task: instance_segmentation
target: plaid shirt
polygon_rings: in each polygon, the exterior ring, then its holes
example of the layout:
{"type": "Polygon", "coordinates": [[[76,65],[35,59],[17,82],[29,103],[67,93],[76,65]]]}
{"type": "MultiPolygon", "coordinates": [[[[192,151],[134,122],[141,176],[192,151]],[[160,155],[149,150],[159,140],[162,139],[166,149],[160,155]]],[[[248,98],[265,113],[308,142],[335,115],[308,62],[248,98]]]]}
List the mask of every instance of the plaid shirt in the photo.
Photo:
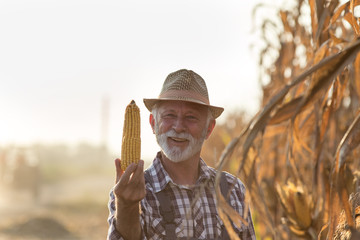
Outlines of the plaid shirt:
{"type": "MultiPolygon", "coordinates": [[[[215,192],[214,188],[216,171],[212,168],[207,166],[204,161],[200,158],[200,173],[196,185],[191,187],[187,186],[179,185],[173,182],[163,167],[161,161],[161,155],[159,152],[148,170],[150,172],[151,182],[146,182],[146,196],[141,202],[141,222],[143,239],[163,239],[165,234],[165,226],[159,211],[159,202],[156,197],[155,193],[163,190],[168,191],[174,210],[176,229],[175,231],[178,238],[185,237],[192,237],[198,239],[217,239],[221,234],[223,227],[223,223],[217,212],[215,192]]],[[[237,178],[235,188],[231,188],[230,199],[231,206],[243,217],[245,185],[237,178]]],[[[115,197],[112,189],[110,193],[109,209],[110,213],[108,219],[109,227],[107,239],[112,240],[123,239],[120,234],[115,228],[114,216],[115,212],[115,197]]],[[[243,224],[239,227],[235,225],[235,231],[243,240],[248,239],[256,239],[251,216],[249,211],[247,220],[248,226],[243,224]]],[[[233,184],[234,176],[227,173],[226,177],[229,184],[233,184]]]]}

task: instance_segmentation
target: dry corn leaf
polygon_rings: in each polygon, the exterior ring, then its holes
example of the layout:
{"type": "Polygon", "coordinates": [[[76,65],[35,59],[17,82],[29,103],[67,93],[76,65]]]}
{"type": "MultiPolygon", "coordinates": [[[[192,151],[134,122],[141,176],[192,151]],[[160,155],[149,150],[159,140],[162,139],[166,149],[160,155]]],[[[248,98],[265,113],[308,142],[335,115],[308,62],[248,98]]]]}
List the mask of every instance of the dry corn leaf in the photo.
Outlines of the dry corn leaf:
{"type": "MultiPolygon", "coordinates": [[[[360,0],[352,0],[345,3],[336,9],[331,18],[328,27],[324,30],[328,30],[339,18],[344,11],[344,17],[350,10],[353,16],[355,6],[356,6],[360,5],[360,0]]],[[[349,23],[352,25],[352,19],[349,23]]]]}
{"type": "Polygon", "coordinates": [[[217,174],[216,179],[216,184],[215,184],[217,203],[218,201],[217,208],[220,216],[228,232],[229,236],[232,240],[235,240],[240,239],[238,235],[235,232],[231,223],[231,221],[239,227],[243,224],[246,226],[248,225],[248,222],[242,217],[229,205],[224,197],[221,192],[219,184],[220,178],[220,174],[217,174]]]}
{"type": "MultiPolygon", "coordinates": [[[[296,147],[295,145],[294,147],[294,142],[292,137],[291,134],[292,134],[291,131],[289,131],[287,132],[288,136],[288,142],[286,152],[286,163],[289,168],[290,166],[289,176],[293,178],[297,181],[299,181],[301,177],[300,172],[299,174],[298,168],[295,162],[294,154],[294,150],[296,147]]],[[[292,128],[291,126],[290,128],[292,128]]],[[[295,144],[296,146],[296,143],[295,144]]]]}
{"type": "Polygon", "coordinates": [[[223,208],[219,208],[218,211],[219,215],[221,218],[227,231],[229,236],[231,240],[240,240],[239,236],[236,234],[232,226],[230,221],[227,216],[222,209],[223,208]]]}
{"type": "Polygon", "coordinates": [[[360,30],[359,25],[357,19],[354,15],[354,10],[355,6],[359,5],[360,3],[360,1],[358,0],[350,0],[350,8],[352,15],[351,13],[352,17],[352,26],[354,29],[355,34],[358,36],[360,35],[360,30]]]}
{"type": "Polygon", "coordinates": [[[333,14],[330,20],[330,21],[329,25],[327,29],[324,30],[326,30],[332,25],[333,25],[338,18],[339,18],[343,11],[349,7],[350,3],[348,2],[345,3],[336,9],[336,10],[333,14]]]}
{"type": "MultiPolygon", "coordinates": [[[[223,213],[230,218],[233,222],[243,222],[243,224],[247,224],[243,217],[242,217],[234,210],[232,208],[225,200],[219,190],[219,183],[220,175],[221,174],[217,174],[217,178],[215,184],[217,190],[216,195],[219,200],[219,208],[222,209],[223,213]]],[[[217,169],[219,170],[218,173],[220,173],[223,168],[225,164],[230,158],[236,148],[237,145],[242,143],[241,140],[243,135],[248,131],[248,127],[245,128],[240,136],[235,138],[227,145],[220,158],[220,163],[217,169]]],[[[255,168],[255,158],[251,163],[251,168],[246,172],[250,172],[250,175],[246,178],[248,190],[247,191],[251,193],[254,192],[259,192],[257,191],[250,191],[253,185],[252,182],[254,182],[258,191],[260,188],[258,185],[254,172],[255,168]]],[[[265,208],[259,208],[258,211],[263,212],[267,217],[267,223],[271,231],[274,231],[274,224],[272,220],[271,214],[269,213],[265,203],[265,199],[260,197],[261,206],[265,206],[265,208]]],[[[243,215],[246,219],[247,212],[243,215]]],[[[245,162],[247,166],[248,161],[245,161],[245,162]]],[[[256,159],[257,154],[254,154],[256,159]]],[[[262,193],[260,190],[260,196],[262,193]]]]}
{"type": "Polygon", "coordinates": [[[359,26],[356,19],[353,14],[354,13],[348,12],[347,12],[344,17],[345,20],[350,24],[353,29],[354,33],[358,36],[359,36],[360,32],[359,26]]]}
{"type": "Polygon", "coordinates": [[[255,122],[250,123],[249,132],[246,137],[245,141],[243,145],[243,152],[242,163],[239,169],[241,170],[245,161],[248,152],[255,138],[259,132],[264,130],[265,128],[271,112],[274,107],[282,100],[290,88],[290,86],[286,86],[286,87],[282,89],[279,93],[274,96],[264,108],[263,110],[258,117],[255,122]]]}
{"type": "Polygon", "coordinates": [[[360,144],[360,113],[358,113],[358,114],[348,129],[340,143],[336,154],[336,163],[335,168],[336,166],[336,171],[339,171],[341,167],[342,168],[343,168],[346,161],[346,157],[348,156],[349,152],[353,150],[355,148],[360,144]]]}
{"type": "Polygon", "coordinates": [[[256,167],[255,162],[256,164],[257,153],[254,153],[255,152],[256,152],[252,147],[253,151],[254,157],[251,161],[252,162],[249,176],[245,178],[245,183],[247,186],[245,197],[245,206],[244,210],[245,214],[244,213],[244,218],[247,218],[248,209],[250,200],[250,195],[253,200],[257,202],[257,206],[259,206],[259,208],[257,208],[258,213],[262,215],[262,216],[266,216],[266,225],[268,226],[269,230],[273,232],[274,235],[275,233],[275,224],[272,217],[272,214],[270,213],[266,203],[266,199],[264,195],[264,193],[259,184],[256,177],[257,176],[256,167]]]}
{"type": "Polygon", "coordinates": [[[354,13],[354,10],[356,6],[360,5],[360,0],[350,0],[350,8],[352,13],[354,13]]]}
{"type": "Polygon", "coordinates": [[[333,239],[334,234],[336,225],[337,225],[339,217],[339,214],[341,210],[341,202],[339,198],[339,196],[336,191],[331,191],[330,193],[330,197],[329,202],[330,200],[329,215],[330,219],[328,232],[327,237],[327,239],[333,239]]]}
{"type": "Polygon", "coordinates": [[[278,125],[268,125],[264,134],[264,138],[269,138],[267,139],[275,138],[275,137],[280,135],[280,136],[284,134],[284,132],[286,132],[288,128],[288,126],[284,124],[278,125]]]}
{"type": "Polygon", "coordinates": [[[338,182],[337,181],[338,186],[338,193],[340,196],[341,201],[343,206],[347,222],[347,223],[351,229],[355,227],[355,223],[353,218],[352,207],[350,206],[349,199],[349,193],[347,190],[346,181],[346,177],[344,173],[345,171],[344,169],[340,172],[338,182]]]}
{"type": "Polygon", "coordinates": [[[268,125],[273,125],[281,123],[286,120],[290,119],[295,113],[299,104],[302,100],[303,96],[300,96],[293,99],[289,102],[280,107],[271,118],[268,123],[268,125]]]}
{"type": "Polygon", "coordinates": [[[360,53],[356,58],[354,62],[354,79],[356,91],[358,96],[360,96],[360,53]]]}
{"type": "Polygon", "coordinates": [[[346,219],[350,222],[347,223],[351,226],[354,226],[354,223],[352,219],[351,209],[348,202],[348,194],[345,186],[343,185],[345,181],[344,169],[346,158],[351,150],[352,150],[360,144],[360,112],[358,114],[346,132],[339,145],[336,152],[336,156],[334,165],[334,169],[332,175],[332,186],[330,190],[330,198],[331,206],[329,214],[331,219],[329,231],[329,235],[327,236],[331,236],[334,232],[338,217],[338,213],[340,212],[338,205],[340,200],[345,210],[346,219]]]}
{"type": "MultiPolygon", "coordinates": [[[[306,132],[310,131],[305,127],[300,126],[299,119],[300,118],[295,118],[291,124],[292,128],[292,141],[292,151],[297,153],[300,155],[300,159],[305,159],[309,157],[304,153],[303,149],[312,154],[314,152],[313,151],[309,145],[308,147],[308,141],[306,132]]],[[[312,113],[309,113],[304,121],[311,119],[312,113]]],[[[312,128],[315,124],[311,124],[312,128]]],[[[294,158],[293,161],[295,162],[294,158]]]]}
{"type": "MultiPolygon", "coordinates": [[[[314,59],[314,65],[319,64],[325,57],[329,55],[330,48],[329,50],[330,42],[330,40],[328,40],[322,44],[319,49],[315,52],[314,59]]],[[[328,65],[324,66],[313,74],[312,77],[310,84],[310,89],[314,87],[317,83],[318,84],[324,74],[324,69],[329,68],[328,66],[334,65],[333,64],[334,59],[333,61],[328,62],[328,65]]],[[[306,89],[304,92],[306,93],[306,89]]]]}
{"type": "Polygon", "coordinates": [[[331,45],[335,45],[335,46],[339,44],[345,43],[345,40],[337,37],[335,35],[331,30],[329,33],[330,35],[331,45]]]}
{"type": "Polygon", "coordinates": [[[325,8],[322,12],[318,21],[318,26],[317,31],[315,36],[315,40],[317,44],[319,42],[319,44],[315,45],[317,46],[328,39],[327,32],[325,31],[323,31],[324,26],[326,26],[330,20],[330,14],[328,8],[325,8]],[[326,35],[326,38],[322,37],[322,35],[326,35]],[[320,40],[320,42],[318,41],[320,40]]]}
{"type": "MultiPolygon", "coordinates": [[[[347,193],[341,191],[342,185],[329,185],[338,181],[333,180],[329,181],[330,169],[327,165],[331,162],[341,132],[346,128],[346,120],[358,104],[360,92],[360,69],[360,57],[357,57],[359,43],[355,41],[346,48],[342,50],[352,36],[353,30],[344,25],[343,17],[347,12],[354,13],[349,3],[344,4],[335,9],[339,5],[339,1],[309,0],[312,32],[304,31],[300,25],[300,17],[306,16],[299,10],[308,1],[299,1],[293,11],[283,11],[280,16],[284,26],[285,31],[280,30],[273,21],[264,21],[260,29],[265,46],[262,50],[260,60],[261,76],[268,75],[271,81],[263,86],[263,99],[264,107],[241,134],[235,137],[233,141],[228,144],[222,155],[222,160],[227,161],[238,162],[239,171],[246,172],[245,181],[250,184],[249,192],[253,203],[262,220],[268,216],[262,201],[261,189],[256,182],[262,182],[264,177],[270,177],[271,182],[281,182],[291,176],[301,175],[296,179],[305,178],[307,183],[312,182],[309,178],[317,179],[318,183],[315,187],[311,186],[311,196],[316,202],[312,213],[315,219],[312,225],[316,234],[311,236],[312,239],[331,218],[331,223],[336,223],[336,215],[346,197],[347,193]],[[305,59],[301,67],[297,61],[297,57],[291,44],[298,46],[304,46],[306,50],[303,55],[305,59]],[[284,68],[291,68],[291,76],[298,76],[285,86],[288,81],[284,75],[284,68]],[[353,63],[355,80],[344,70],[347,65],[353,63]],[[260,154],[259,161],[251,161],[253,148],[260,154]],[[278,54],[272,66],[266,59],[273,53],[278,54]],[[293,43],[281,42],[288,36],[293,37],[293,43]],[[297,120],[294,140],[291,125],[297,120]],[[346,106],[342,104],[345,97],[350,99],[351,104],[346,106]],[[349,90],[349,82],[356,86],[357,92],[349,90]],[[311,67],[299,74],[301,68],[306,65],[311,67]],[[303,145],[313,151],[314,155],[308,154],[303,145]],[[280,48],[274,45],[274,38],[279,41],[280,48]],[[231,157],[236,154],[241,154],[241,158],[231,157]],[[325,42],[321,49],[317,46],[325,42]],[[298,174],[289,173],[298,170],[298,174]],[[332,192],[330,197],[330,188],[334,188],[332,192]],[[309,106],[315,106],[313,111],[309,106]],[[291,171],[281,171],[288,168],[291,171]],[[294,121],[285,122],[290,119],[294,121]],[[337,114],[333,114],[336,109],[337,114]],[[269,139],[272,134],[273,139],[269,139]]],[[[274,237],[281,235],[281,239],[292,239],[276,225],[274,237]]],[[[270,217],[275,223],[279,222],[280,216],[275,213],[270,217]]],[[[295,230],[299,230],[298,225],[288,222],[295,230]]],[[[360,1],[352,1],[352,6],[360,1]]],[[[304,234],[304,231],[298,233],[304,234]]]]}
{"type": "Polygon", "coordinates": [[[324,5],[322,0],[315,0],[315,5],[316,15],[319,19],[319,16],[321,16],[323,12],[324,8],[324,5]]]}
{"type": "Polygon", "coordinates": [[[328,105],[325,105],[323,108],[321,120],[321,123],[319,135],[319,141],[322,142],[323,142],[325,134],[328,128],[328,127],[330,116],[332,113],[332,107],[328,105]]]}
{"type": "Polygon", "coordinates": [[[286,32],[292,33],[290,32],[292,32],[292,28],[289,24],[288,20],[287,19],[288,14],[284,11],[280,11],[280,13],[279,11],[280,17],[282,21],[285,33],[286,32]]]}
{"type": "MultiPolygon", "coordinates": [[[[320,46],[320,48],[315,52],[314,59],[314,65],[317,64],[327,56],[329,52],[329,47],[330,45],[329,40],[325,42],[320,46]]],[[[313,74],[316,75],[317,75],[318,71],[313,74]]]]}
{"type": "Polygon", "coordinates": [[[349,71],[345,71],[347,72],[343,72],[343,74],[337,77],[337,78],[333,85],[333,92],[335,104],[334,105],[334,109],[336,110],[340,108],[343,104],[343,100],[345,96],[347,96],[346,92],[347,90],[348,82],[350,77],[349,76],[349,71]]]}
{"type": "Polygon", "coordinates": [[[326,58],[315,65],[321,64],[326,59],[328,59],[327,64],[320,69],[316,72],[316,79],[312,79],[312,84],[308,91],[306,92],[302,101],[298,107],[298,111],[305,107],[309,104],[312,104],[316,99],[320,92],[324,92],[321,90],[327,90],[332,82],[336,76],[340,74],[346,66],[352,63],[355,59],[360,49],[360,39],[358,39],[352,43],[347,47],[343,50],[326,58]]]}
{"type": "Polygon", "coordinates": [[[319,23],[317,23],[318,21],[316,11],[316,0],[309,0],[310,12],[311,21],[312,29],[312,34],[313,38],[315,38],[317,29],[318,29],[317,24],[319,23]]]}
{"type": "Polygon", "coordinates": [[[323,59],[321,57],[323,57],[327,51],[325,47],[319,51],[316,59],[322,59],[319,62],[296,78],[290,85],[286,85],[277,95],[275,95],[265,107],[259,117],[264,123],[266,121],[260,118],[269,118],[269,114],[275,107],[280,102],[290,89],[293,86],[306,78],[313,73],[317,77],[312,81],[312,85],[304,96],[300,96],[292,100],[294,102],[287,103],[277,110],[277,111],[269,121],[269,124],[278,124],[296,115],[302,108],[307,106],[319,91],[325,88],[335,76],[341,72],[345,66],[352,62],[360,49],[360,40],[357,40],[347,48],[340,52],[323,59]]]}

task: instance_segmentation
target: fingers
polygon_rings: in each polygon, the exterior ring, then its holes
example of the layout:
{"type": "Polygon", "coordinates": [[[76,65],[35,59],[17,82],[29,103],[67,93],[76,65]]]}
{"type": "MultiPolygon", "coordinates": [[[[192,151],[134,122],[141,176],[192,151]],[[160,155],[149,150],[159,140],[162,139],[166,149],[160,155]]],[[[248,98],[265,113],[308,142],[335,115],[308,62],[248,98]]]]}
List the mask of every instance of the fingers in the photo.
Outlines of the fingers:
{"type": "Polygon", "coordinates": [[[121,168],[121,160],[117,158],[118,159],[115,159],[116,175],[116,183],[118,183],[124,171],[121,168]]]}
{"type": "Polygon", "coordinates": [[[134,163],[132,163],[129,165],[128,166],[123,173],[121,180],[125,179],[126,181],[127,183],[131,175],[134,171],[136,168],[136,164],[134,163]]]}
{"type": "Polygon", "coordinates": [[[118,202],[127,205],[132,204],[139,201],[144,198],[146,192],[145,187],[145,182],[143,168],[144,170],[144,161],[140,159],[138,164],[132,163],[127,167],[125,171],[122,170],[120,164],[120,159],[115,159],[115,163],[117,171],[117,178],[116,176],[117,182],[114,188],[114,193],[118,202]]]}
{"type": "MultiPolygon", "coordinates": [[[[139,161],[133,174],[129,182],[130,183],[137,185],[139,188],[141,185],[145,185],[144,170],[144,162],[143,160],[139,160],[139,161]]],[[[145,189],[145,186],[144,187],[145,189]]]]}
{"type": "Polygon", "coordinates": [[[129,184],[127,183],[139,182],[144,181],[143,171],[144,167],[144,161],[140,159],[138,164],[132,163],[130,164],[122,174],[120,180],[119,184],[124,185],[129,184]]]}
{"type": "Polygon", "coordinates": [[[143,176],[144,172],[143,174],[144,168],[144,162],[143,160],[139,160],[138,164],[137,165],[134,173],[132,178],[135,179],[139,179],[143,176]]]}

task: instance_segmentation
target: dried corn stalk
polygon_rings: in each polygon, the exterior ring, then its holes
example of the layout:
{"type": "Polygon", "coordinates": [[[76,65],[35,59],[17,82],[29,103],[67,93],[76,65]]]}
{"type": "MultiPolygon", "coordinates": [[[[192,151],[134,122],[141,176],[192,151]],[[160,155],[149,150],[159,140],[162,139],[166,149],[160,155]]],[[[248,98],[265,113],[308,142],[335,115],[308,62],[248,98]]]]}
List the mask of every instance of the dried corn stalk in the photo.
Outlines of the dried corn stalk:
{"type": "MultiPolygon", "coordinates": [[[[360,119],[359,115],[360,103],[360,19],[355,10],[360,8],[360,0],[341,1],[313,0],[284,1],[284,3],[293,2],[289,9],[284,6],[277,10],[277,16],[260,15],[264,6],[267,10],[272,7],[261,3],[254,11],[254,22],[259,22],[259,18],[264,17],[259,25],[253,28],[263,40],[259,53],[259,77],[262,84],[263,96],[261,110],[247,124],[243,124],[227,131],[232,140],[228,140],[219,160],[219,170],[227,166],[232,168],[227,170],[239,176],[246,184],[251,200],[258,237],[262,239],[332,239],[342,210],[348,226],[354,228],[351,233],[354,240],[360,233],[355,227],[354,211],[347,202],[348,198],[360,185],[360,180],[353,175],[360,167],[359,157],[360,153],[360,119]]],[[[204,152],[211,152],[214,147],[209,150],[204,148],[204,152]]]]}

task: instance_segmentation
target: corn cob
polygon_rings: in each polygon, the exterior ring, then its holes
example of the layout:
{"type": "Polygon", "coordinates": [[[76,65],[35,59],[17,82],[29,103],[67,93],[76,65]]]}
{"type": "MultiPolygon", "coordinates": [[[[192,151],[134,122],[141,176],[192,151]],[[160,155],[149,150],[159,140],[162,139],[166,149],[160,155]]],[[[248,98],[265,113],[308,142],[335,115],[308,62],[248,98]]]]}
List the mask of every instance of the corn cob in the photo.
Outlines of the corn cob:
{"type": "Polygon", "coordinates": [[[280,201],[283,206],[289,221],[288,227],[294,234],[298,236],[302,236],[308,230],[311,225],[312,221],[311,210],[312,212],[312,200],[307,194],[306,187],[300,183],[296,185],[289,180],[287,183],[282,185],[278,184],[277,183],[276,188],[280,201]]]}
{"type": "Polygon", "coordinates": [[[132,162],[136,163],[140,160],[141,150],[140,127],[140,110],[133,99],[130,104],[126,107],[125,116],[123,130],[122,147],[121,152],[121,167],[124,171],[132,162]]]}
{"type": "Polygon", "coordinates": [[[293,193],[294,199],[295,210],[297,217],[297,221],[300,227],[304,228],[302,229],[307,229],[311,224],[312,219],[311,216],[310,202],[309,200],[304,193],[303,189],[299,187],[297,191],[293,193]]]}

